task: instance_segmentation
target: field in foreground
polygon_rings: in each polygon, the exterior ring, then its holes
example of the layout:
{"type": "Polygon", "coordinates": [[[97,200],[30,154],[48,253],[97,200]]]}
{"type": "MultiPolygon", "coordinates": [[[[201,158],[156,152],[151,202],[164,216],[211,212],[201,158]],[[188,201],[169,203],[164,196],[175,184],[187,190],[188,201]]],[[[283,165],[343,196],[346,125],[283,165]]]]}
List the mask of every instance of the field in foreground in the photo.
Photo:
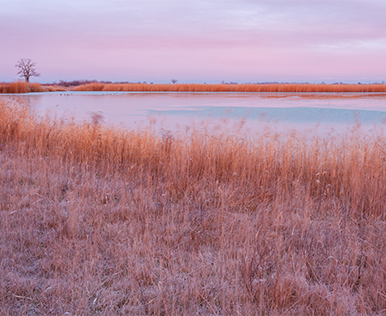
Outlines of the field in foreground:
{"type": "Polygon", "coordinates": [[[121,130],[88,123],[79,124],[65,119],[38,118],[21,105],[0,103],[0,315],[109,315],[114,314],[147,315],[383,315],[386,310],[386,223],[385,219],[386,165],[386,139],[382,133],[363,137],[353,132],[339,138],[306,138],[298,134],[283,136],[265,134],[248,139],[230,135],[214,136],[194,131],[187,135],[121,130]]]}

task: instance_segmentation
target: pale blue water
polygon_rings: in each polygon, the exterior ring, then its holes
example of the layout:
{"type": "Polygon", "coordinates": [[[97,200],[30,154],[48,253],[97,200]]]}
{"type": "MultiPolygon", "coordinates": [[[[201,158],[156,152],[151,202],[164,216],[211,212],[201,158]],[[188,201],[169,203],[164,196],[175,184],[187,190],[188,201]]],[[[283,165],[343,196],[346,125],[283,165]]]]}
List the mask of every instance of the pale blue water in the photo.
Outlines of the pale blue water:
{"type": "Polygon", "coordinates": [[[23,94],[18,96],[2,95],[2,99],[20,99],[39,113],[44,113],[49,110],[51,114],[73,116],[78,120],[91,120],[92,113],[99,113],[103,116],[105,124],[116,124],[131,128],[141,128],[151,125],[158,129],[182,130],[193,127],[211,130],[233,130],[260,131],[270,129],[281,131],[286,130],[312,131],[316,129],[323,132],[331,132],[344,130],[359,123],[362,130],[372,130],[376,128],[382,128],[386,119],[386,93],[298,93],[166,93],[96,92],[55,92],[49,93],[23,94]]]}

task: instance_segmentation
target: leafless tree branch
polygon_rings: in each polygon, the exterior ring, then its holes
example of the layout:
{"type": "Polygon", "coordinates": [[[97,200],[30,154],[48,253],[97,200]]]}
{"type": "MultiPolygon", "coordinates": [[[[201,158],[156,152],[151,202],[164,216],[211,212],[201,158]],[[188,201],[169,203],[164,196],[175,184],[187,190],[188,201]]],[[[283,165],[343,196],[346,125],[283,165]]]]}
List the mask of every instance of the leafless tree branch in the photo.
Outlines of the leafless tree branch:
{"type": "Polygon", "coordinates": [[[26,82],[29,82],[30,77],[34,76],[36,77],[40,76],[40,73],[37,72],[35,68],[36,64],[35,62],[28,58],[22,58],[16,63],[15,67],[19,69],[18,70],[17,75],[24,78],[26,82]]]}

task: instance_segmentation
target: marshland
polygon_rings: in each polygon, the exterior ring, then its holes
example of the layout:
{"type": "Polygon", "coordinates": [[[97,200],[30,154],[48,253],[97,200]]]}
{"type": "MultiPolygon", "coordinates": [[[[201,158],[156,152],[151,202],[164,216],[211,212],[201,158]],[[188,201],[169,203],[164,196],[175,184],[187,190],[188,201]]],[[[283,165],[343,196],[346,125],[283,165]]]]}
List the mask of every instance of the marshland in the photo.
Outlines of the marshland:
{"type": "Polygon", "coordinates": [[[331,92],[386,92],[386,84],[382,83],[366,84],[346,84],[342,83],[328,84],[292,83],[277,83],[255,84],[237,84],[233,83],[227,84],[158,84],[136,83],[119,83],[89,82],[82,84],[82,81],[77,81],[75,86],[70,86],[63,82],[63,85],[53,84],[42,85],[37,83],[29,83],[22,81],[16,81],[14,82],[6,82],[0,83],[0,93],[19,93],[57,91],[64,91],[69,89],[75,91],[158,91],[181,92],[331,92]]]}
{"type": "MultiPolygon", "coordinates": [[[[385,216],[386,168],[386,136],[381,125],[369,132],[361,132],[358,124],[339,134],[309,135],[298,131],[243,134],[224,132],[214,134],[193,126],[187,133],[149,128],[135,128],[101,123],[98,118],[80,121],[70,117],[50,115],[35,111],[19,99],[1,99],[0,104],[0,235],[0,312],[6,315],[35,314],[109,315],[114,314],[145,315],[235,315],[383,315],[386,310],[386,220],[385,216]]],[[[364,92],[384,92],[382,84],[379,89],[364,92]]],[[[176,90],[177,84],[168,86],[176,90]]]]}
{"type": "Polygon", "coordinates": [[[0,27],[0,315],[107,315],[155,315],[159,316],[196,315],[291,316],[326,315],[386,315],[386,23],[386,1],[370,0],[346,1],[305,0],[155,1],[76,1],[1,1],[0,27]]]}

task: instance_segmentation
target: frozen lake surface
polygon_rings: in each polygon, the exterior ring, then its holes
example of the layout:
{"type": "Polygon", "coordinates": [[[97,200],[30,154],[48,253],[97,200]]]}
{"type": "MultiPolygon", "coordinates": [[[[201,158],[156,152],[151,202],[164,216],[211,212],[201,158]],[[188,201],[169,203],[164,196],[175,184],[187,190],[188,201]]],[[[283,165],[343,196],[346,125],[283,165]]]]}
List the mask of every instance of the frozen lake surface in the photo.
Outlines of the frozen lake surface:
{"type": "Polygon", "coordinates": [[[39,113],[43,114],[48,111],[53,114],[73,116],[78,120],[85,120],[90,121],[93,114],[98,113],[102,115],[105,123],[125,126],[131,128],[142,128],[150,125],[157,129],[166,129],[174,131],[183,130],[193,127],[211,130],[224,130],[263,131],[267,129],[281,131],[297,130],[303,132],[317,131],[322,132],[338,132],[360,124],[360,128],[365,131],[383,127],[386,120],[386,93],[207,93],[117,92],[72,92],[39,93],[16,95],[1,95],[2,99],[21,100],[39,113]]]}

